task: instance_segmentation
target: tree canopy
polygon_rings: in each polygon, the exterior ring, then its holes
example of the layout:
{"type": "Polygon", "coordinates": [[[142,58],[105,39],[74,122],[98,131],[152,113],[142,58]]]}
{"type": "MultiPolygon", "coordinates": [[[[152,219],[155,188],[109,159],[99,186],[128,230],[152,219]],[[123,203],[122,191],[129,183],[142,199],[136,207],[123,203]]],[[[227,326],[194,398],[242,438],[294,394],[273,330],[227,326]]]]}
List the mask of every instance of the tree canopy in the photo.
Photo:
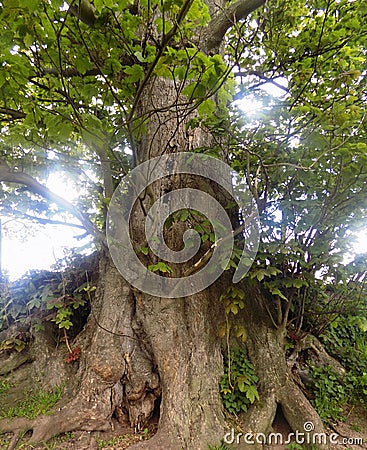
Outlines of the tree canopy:
{"type": "Polygon", "coordinates": [[[262,214],[263,234],[262,259],[276,266],[287,264],[300,285],[307,272],[339,280],[345,272],[342,262],[352,245],[351,233],[365,226],[366,196],[366,141],[365,136],[366,4],[360,1],[270,2],[263,8],[255,10],[262,2],[243,2],[242,8],[235,2],[227,5],[233,19],[218,13],[211,19],[207,5],[198,0],[183,2],[81,2],[67,5],[61,1],[39,2],[18,1],[4,2],[2,10],[0,91],[1,105],[1,173],[2,213],[24,214],[45,222],[58,210],[70,212],[88,232],[103,240],[104,216],[113,191],[122,176],[137,163],[134,145],[149,118],[140,116],[137,107],[143,88],[150,77],[169,77],[194,109],[198,107],[198,116],[189,126],[215,130],[220,146],[201,150],[216,156],[223,146],[234,168],[245,176],[262,214]],[[77,204],[71,204],[48,190],[44,185],[48,175],[54,171],[67,173],[82,190],[77,204]],[[263,105],[257,114],[244,115],[238,107],[227,108],[232,97],[244,103],[255,99],[263,105]],[[216,46],[228,28],[223,59],[216,51],[216,46]],[[269,90],[272,85],[283,93],[274,97],[269,90]],[[201,35],[192,32],[199,27],[201,35]]]}

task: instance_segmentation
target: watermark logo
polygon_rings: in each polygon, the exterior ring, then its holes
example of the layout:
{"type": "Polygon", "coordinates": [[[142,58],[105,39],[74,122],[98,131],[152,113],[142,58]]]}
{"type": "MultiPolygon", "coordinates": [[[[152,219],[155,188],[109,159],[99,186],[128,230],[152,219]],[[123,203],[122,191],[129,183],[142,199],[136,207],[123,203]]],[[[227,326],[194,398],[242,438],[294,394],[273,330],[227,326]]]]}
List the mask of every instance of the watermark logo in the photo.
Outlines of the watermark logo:
{"type": "Polygon", "coordinates": [[[358,437],[345,437],[335,433],[328,434],[324,432],[315,432],[315,427],[312,421],[308,421],[304,423],[302,431],[296,431],[285,436],[281,433],[273,432],[267,434],[263,433],[245,433],[237,432],[232,428],[230,432],[226,433],[223,439],[224,443],[229,444],[239,444],[242,442],[249,445],[261,444],[272,445],[280,445],[299,444],[297,445],[309,444],[317,446],[320,445],[335,445],[339,444],[346,445],[363,445],[363,439],[358,437]]]}
{"type": "Polygon", "coordinates": [[[259,241],[259,219],[256,204],[244,179],[229,166],[221,161],[210,156],[191,153],[175,153],[151,159],[138,166],[123,179],[112,197],[108,211],[107,230],[107,241],[113,261],[123,277],[132,285],[145,293],[155,296],[170,298],[177,298],[195,294],[210,286],[224,271],[231,258],[236,235],[241,235],[242,253],[233,277],[233,283],[238,282],[249,270],[257,253],[259,241]],[[166,192],[153,203],[145,218],[145,237],[151,251],[167,264],[180,264],[189,261],[199,251],[201,244],[200,234],[194,229],[188,229],[183,235],[184,248],[180,251],[174,251],[166,245],[163,233],[166,220],[174,213],[185,208],[201,213],[209,220],[215,237],[209,259],[202,267],[187,276],[178,277],[161,275],[148,269],[139,258],[133,247],[133,238],[131,234],[131,224],[135,204],[153,183],[165,177],[186,174],[189,180],[194,176],[202,177],[209,183],[214,184],[231,198],[240,214],[240,227],[234,231],[227,211],[214,196],[195,188],[186,187],[166,192]]]}

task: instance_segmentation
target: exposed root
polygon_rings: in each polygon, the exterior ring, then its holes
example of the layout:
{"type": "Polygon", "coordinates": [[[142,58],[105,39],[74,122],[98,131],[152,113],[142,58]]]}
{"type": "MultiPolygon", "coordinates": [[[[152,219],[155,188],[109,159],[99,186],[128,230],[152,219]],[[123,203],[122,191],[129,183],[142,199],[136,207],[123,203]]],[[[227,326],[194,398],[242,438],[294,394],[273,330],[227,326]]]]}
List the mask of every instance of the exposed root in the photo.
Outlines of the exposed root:
{"type": "Polygon", "coordinates": [[[246,421],[245,423],[247,432],[256,433],[262,433],[267,432],[270,430],[275,417],[277,408],[277,404],[276,399],[274,393],[268,393],[268,395],[262,395],[263,400],[253,404],[246,415],[246,421]]]}
{"type": "MultiPolygon", "coordinates": [[[[309,434],[310,438],[310,442],[314,441],[318,450],[325,450],[329,448],[327,441],[327,437],[321,420],[316,412],[303,394],[293,383],[290,379],[283,387],[268,386],[266,392],[260,395],[264,400],[255,403],[249,410],[245,417],[243,427],[245,433],[250,433],[254,436],[260,434],[265,436],[274,431],[272,427],[276,414],[279,405],[290,428],[294,432],[309,434]],[[314,433],[316,437],[313,438],[314,433]]],[[[243,440],[239,439],[238,446],[234,447],[239,450],[249,449],[249,444],[246,444],[243,440]]],[[[262,444],[254,442],[251,446],[251,450],[263,450],[262,444]]]]}
{"type": "MultiPolygon", "coordinates": [[[[255,436],[258,433],[267,433],[271,431],[271,427],[275,417],[277,409],[277,404],[274,392],[267,390],[268,392],[261,397],[265,400],[256,402],[250,407],[248,412],[245,417],[245,421],[243,427],[245,433],[250,433],[255,436]]],[[[249,449],[249,444],[244,443],[240,438],[238,444],[235,448],[239,450],[249,449]]],[[[254,442],[251,446],[251,450],[262,450],[263,448],[262,444],[254,442]]]]}
{"type": "Polygon", "coordinates": [[[281,391],[281,404],[284,415],[293,432],[299,431],[300,433],[309,432],[311,439],[315,439],[315,445],[320,450],[325,450],[329,448],[326,437],[324,426],[318,414],[300,390],[290,381],[281,391]],[[319,438],[313,438],[314,435],[319,436],[321,440],[319,442],[319,438]]]}
{"type": "Polygon", "coordinates": [[[31,420],[24,418],[4,419],[0,421],[0,433],[13,433],[13,437],[9,443],[8,450],[14,449],[20,436],[26,432],[31,431],[32,435],[28,441],[33,443],[46,442],[54,436],[60,434],[76,430],[87,431],[107,431],[112,427],[108,418],[104,417],[103,414],[99,415],[97,410],[92,407],[88,409],[86,408],[74,408],[68,407],[57,412],[53,415],[43,415],[31,420]]]}

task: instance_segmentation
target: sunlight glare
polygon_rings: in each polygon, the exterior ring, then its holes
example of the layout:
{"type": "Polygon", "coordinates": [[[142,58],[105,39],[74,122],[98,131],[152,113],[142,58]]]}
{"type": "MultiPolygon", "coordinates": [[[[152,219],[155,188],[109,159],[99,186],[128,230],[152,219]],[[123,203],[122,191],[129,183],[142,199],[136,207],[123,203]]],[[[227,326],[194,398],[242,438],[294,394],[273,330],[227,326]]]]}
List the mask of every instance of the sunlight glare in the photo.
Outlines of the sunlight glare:
{"type": "MultiPolygon", "coordinates": [[[[12,219],[8,217],[3,217],[2,248],[2,268],[12,282],[29,270],[49,270],[51,266],[64,257],[67,250],[73,248],[77,248],[88,244],[91,240],[89,236],[80,240],[76,238],[84,234],[83,229],[60,225],[40,225],[34,222],[12,219]]],[[[51,191],[69,202],[74,202],[80,194],[80,189],[61,172],[55,172],[49,175],[46,185],[51,191]]],[[[73,222],[78,223],[77,219],[71,219],[73,222]]],[[[55,218],[58,220],[62,220],[60,216],[55,218]]]]}
{"type": "Polygon", "coordinates": [[[364,229],[357,233],[357,239],[354,245],[354,250],[356,254],[358,254],[367,253],[367,229],[364,229]]]}

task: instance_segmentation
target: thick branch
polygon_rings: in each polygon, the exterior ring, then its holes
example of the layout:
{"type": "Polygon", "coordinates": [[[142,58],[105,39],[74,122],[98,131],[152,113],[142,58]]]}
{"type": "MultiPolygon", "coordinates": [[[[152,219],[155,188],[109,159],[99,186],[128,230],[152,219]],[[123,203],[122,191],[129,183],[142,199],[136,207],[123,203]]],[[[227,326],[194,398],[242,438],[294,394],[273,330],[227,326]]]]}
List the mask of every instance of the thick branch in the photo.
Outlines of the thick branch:
{"type": "Polygon", "coordinates": [[[206,48],[205,47],[206,52],[219,47],[227,30],[234,24],[240,20],[246,17],[254,11],[265,4],[266,0],[238,0],[230,4],[225,9],[217,14],[210,22],[207,29],[206,48]]]}
{"type": "Polygon", "coordinates": [[[33,222],[37,222],[42,225],[58,225],[67,226],[73,228],[78,228],[84,230],[86,229],[83,225],[76,223],[66,222],[61,220],[47,219],[49,218],[39,217],[35,216],[24,213],[21,213],[17,211],[10,211],[9,209],[5,209],[4,212],[6,214],[11,215],[12,219],[10,220],[25,219],[33,222]]]}
{"type": "Polygon", "coordinates": [[[12,108],[0,107],[0,114],[8,115],[13,120],[23,119],[27,116],[26,115],[24,112],[16,110],[10,109],[12,108]]]}
{"type": "Polygon", "coordinates": [[[87,0],[79,0],[71,2],[69,10],[71,14],[75,16],[84,23],[89,26],[93,26],[97,19],[95,12],[95,7],[87,0]]]}
{"type": "Polygon", "coordinates": [[[54,193],[31,176],[22,172],[13,171],[5,161],[0,160],[0,182],[3,182],[19,184],[26,186],[32,193],[39,195],[49,201],[57,204],[59,208],[70,213],[81,222],[86,231],[103,241],[103,235],[98,231],[90,220],[84,215],[71,203],[54,193]]]}

